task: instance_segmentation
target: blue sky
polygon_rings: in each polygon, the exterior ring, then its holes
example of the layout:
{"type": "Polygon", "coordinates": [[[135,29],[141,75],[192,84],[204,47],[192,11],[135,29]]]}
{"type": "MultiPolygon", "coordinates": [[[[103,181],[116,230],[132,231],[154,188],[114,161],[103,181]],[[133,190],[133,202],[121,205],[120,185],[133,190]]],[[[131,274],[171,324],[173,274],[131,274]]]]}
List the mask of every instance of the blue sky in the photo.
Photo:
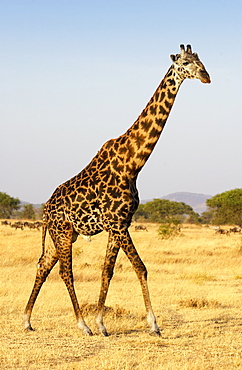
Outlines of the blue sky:
{"type": "Polygon", "coordinates": [[[0,190],[31,203],[44,203],[58,185],[79,172],[87,165],[105,141],[123,134],[136,119],[152,95],[171,63],[169,55],[179,53],[179,45],[190,43],[205,65],[212,79],[211,85],[203,85],[199,81],[187,80],[182,85],[164,131],[154,151],[139,176],[138,185],[141,199],[150,199],[180,191],[203,193],[212,195],[242,186],[241,160],[242,156],[241,66],[242,54],[242,1],[164,1],[160,0],[86,1],[49,1],[0,0],[0,46],[1,50],[0,87],[0,190]]]}

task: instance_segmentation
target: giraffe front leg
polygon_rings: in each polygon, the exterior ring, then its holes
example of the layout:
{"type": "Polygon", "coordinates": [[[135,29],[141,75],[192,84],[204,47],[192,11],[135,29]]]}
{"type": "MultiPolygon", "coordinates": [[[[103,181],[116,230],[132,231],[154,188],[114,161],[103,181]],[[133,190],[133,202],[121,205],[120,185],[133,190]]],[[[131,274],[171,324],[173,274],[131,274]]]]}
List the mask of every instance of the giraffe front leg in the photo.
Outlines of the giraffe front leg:
{"type": "Polygon", "coordinates": [[[56,259],[59,260],[59,274],[65,284],[72,302],[77,321],[77,326],[82,330],[85,335],[92,335],[90,328],[86,324],[83,318],[78,302],[74,287],[74,283],[72,267],[72,248],[73,228],[71,223],[67,221],[63,221],[62,223],[54,225],[56,228],[49,229],[49,233],[52,239],[53,243],[53,248],[52,248],[55,252],[56,259]]]}
{"type": "Polygon", "coordinates": [[[111,279],[112,279],[114,267],[120,247],[116,245],[111,231],[109,234],[109,239],[106,254],[102,273],[102,277],[100,293],[98,303],[98,307],[97,311],[98,311],[96,318],[96,322],[100,332],[103,336],[108,336],[108,333],[105,326],[103,322],[103,319],[104,307],[108,291],[111,279]]]}
{"type": "Polygon", "coordinates": [[[123,238],[122,248],[130,261],[135,271],[140,282],[144,300],[145,305],[147,314],[147,321],[150,328],[150,335],[156,335],[160,336],[160,330],[157,324],[155,315],[154,314],[151,303],[148,286],[147,279],[147,270],[144,264],[139,256],[137,251],[133,243],[128,231],[127,230],[123,238]]]}
{"type": "Polygon", "coordinates": [[[156,318],[153,311],[150,299],[148,287],[147,282],[147,277],[143,280],[145,281],[141,281],[141,285],[144,298],[145,305],[147,312],[147,322],[150,327],[150,334],[152,335],[156,335],[160,336],[161,335],[159,326],[157,325],[156,318]]]}
{"type": "Polygon", "coordinates": [[[86,324],[84,319],[83,318],[79,305],[75,291],[74,286],[72,271],[68,270],[68,271],[63,267],[64,263],[60,260],[60,275],[64,282],[67,288],[69,295],[71,299],[75,314],[78,328],[82,330],[83,334],[86,335],[92,336],[93,334],[91,330],[86,324]]]}

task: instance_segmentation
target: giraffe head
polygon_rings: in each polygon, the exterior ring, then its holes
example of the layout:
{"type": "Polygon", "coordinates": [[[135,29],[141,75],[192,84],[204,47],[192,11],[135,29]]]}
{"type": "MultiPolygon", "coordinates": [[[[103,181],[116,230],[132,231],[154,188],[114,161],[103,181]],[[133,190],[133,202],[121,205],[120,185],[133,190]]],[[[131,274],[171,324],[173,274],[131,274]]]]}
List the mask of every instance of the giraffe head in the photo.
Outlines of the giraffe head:
{"type": "Polygon", "coordinates": [[[179,75],[184,78],[195,79],[200,79],[201,82],[205,83],[209,83],[211,82],[210,77],[204,66],[200,60],[198,54],[196,53],[192,53],[191,45],[187,45],[187,49],[186,51],[184,45],[180,45],[181,50],[181,54],[172,55],[170,56],[179,75]]]}

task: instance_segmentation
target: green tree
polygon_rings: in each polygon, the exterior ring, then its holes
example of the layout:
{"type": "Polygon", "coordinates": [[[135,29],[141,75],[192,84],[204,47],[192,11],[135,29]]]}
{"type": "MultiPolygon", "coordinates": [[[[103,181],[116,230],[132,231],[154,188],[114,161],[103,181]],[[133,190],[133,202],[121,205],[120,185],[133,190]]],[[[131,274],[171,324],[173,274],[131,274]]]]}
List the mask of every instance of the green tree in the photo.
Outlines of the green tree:
{"type": "Polygon", "coordinates": [[[37,220],[43,219],[42,218],[44,210],[45,204],[41,204],[41,206],[37,208],[35,208],[35,216],[37,220]]]}
{"type": "Polygon", "coordinates": [[[154,199],[153,201],[140,205],[136,213],[137,216],[141,216],[148,221],[152,222],[167,223],[175,223],[179,222],[180,223],[184,221],[184,215],[186,215],[194,213],[193,208],[188,205],[182,202],[171,201],[164,199],[154,199]]]}
{"type": "Polygon", "coordinates": [[[240,188],[235,189],[218,194],[211,198],[206,201],[208,208],[209,206],[209,211],[212,215],[212,223],[219,225],[222,224],[234,224],[242,226],[242,189],[240,188]]]}
{"type": "Polygon", "coordinates": [[[134,221],[147,221],[147,220],[149,216],[147,212],[145,211],[144,206],[146,205],[142,204],[139,204],[138,208],[133,217],[134,221]]]}
{"type": "Polygon", "coordinates": [[[198,224],[202,223],[202,218],[199,214],[195,212],[191,212],[188,217],[186,221],[186,223],[193,224],[198,224]]]}
{"type": "Polygon", "coordinates": [[[211,211],[206,211],[201,214],[201,223],[204,224],[208,224],[206,225],[213,223],[214,211],[213,211],[209,210],[211,211]]]}
{"type": "Polygon", "coordinates": [[[20,218],[24,219],[35,220],[35,210],[32,204],[27,204],[23,206],[23,210],[19,213],[20,218]]]}
{"type": "Polygon", "coordinates": [[[0,218],[4,218],[7,219],[11,218],[12,215],[14,211],[19,209],[20,207],[20,201],[18,198],[14,198],[3,192],[0,192],[0,218]]]}

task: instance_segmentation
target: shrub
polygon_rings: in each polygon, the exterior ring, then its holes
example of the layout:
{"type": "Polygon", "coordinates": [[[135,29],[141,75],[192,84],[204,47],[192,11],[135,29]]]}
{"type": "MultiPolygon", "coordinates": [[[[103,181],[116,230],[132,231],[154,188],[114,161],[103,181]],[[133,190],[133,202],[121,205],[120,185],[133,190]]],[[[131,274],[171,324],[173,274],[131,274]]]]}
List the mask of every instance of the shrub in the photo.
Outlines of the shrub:
{"type": "Polygon", "coordinates": [[[180,228],[179,224],[169,223],[165,223],[167,224],[161,224],[158,229],[158,234],[161,239],[168,239],[176,236],[180,234],[180,228]]]}

